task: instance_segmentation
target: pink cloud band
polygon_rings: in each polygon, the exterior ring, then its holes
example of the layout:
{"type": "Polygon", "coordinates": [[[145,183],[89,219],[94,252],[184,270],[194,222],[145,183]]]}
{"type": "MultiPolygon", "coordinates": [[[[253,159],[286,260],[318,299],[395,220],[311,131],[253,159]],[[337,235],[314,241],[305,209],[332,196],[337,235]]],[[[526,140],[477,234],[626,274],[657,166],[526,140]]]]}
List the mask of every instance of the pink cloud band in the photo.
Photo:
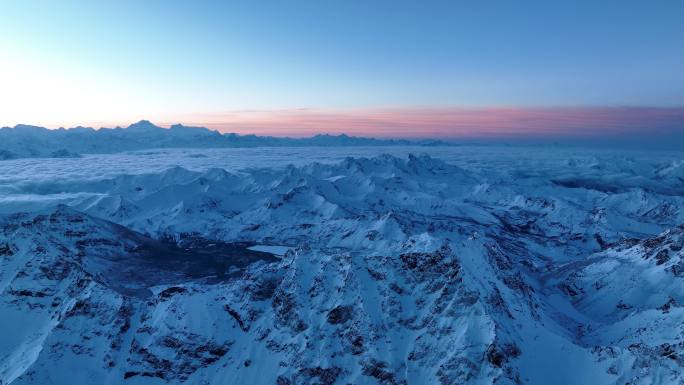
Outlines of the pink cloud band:
{"type": "Polygon", "coordinates": [[[250,133],[261,135],[290,136],[307,136],[318,133],[338,134],[342,133],[361,136],[390,137],[429,137],[450,138],[528,136],[591,136],[684,131],[684,107],[567,107],[545,108],[501,108],[401,108],[342,111],[332,111],[309,109],[298,109],[263,111],[257,110],[236,111],[219,114],[196,115],[183,119],[188,123],[216,129],[223,132],[250,133]]]}

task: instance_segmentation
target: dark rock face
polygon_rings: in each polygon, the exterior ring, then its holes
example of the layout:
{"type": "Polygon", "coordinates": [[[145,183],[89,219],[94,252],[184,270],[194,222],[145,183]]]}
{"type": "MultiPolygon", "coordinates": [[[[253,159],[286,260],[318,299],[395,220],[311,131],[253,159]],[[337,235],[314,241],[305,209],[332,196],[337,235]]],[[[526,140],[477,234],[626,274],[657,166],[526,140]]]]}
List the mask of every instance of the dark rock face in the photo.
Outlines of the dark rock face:
{"type": "Polygon", "coordinates": [[[142,347],[138,341],[133,340],[131,344],[131,357],[127,365],[134,367],[140,367],[139,371],[132,372],[144,376],[158,377],[168,381],[185,381],[200,368],[204,368],[215,363],[228,352],[232,343],[228,342],[219,345],[213,341],[209,341],[197,335],[188,334],[180,336],[164,336],[149,347],[142,347]],[[172,358],[164,358],[163,354],[167,350],[173,351],[172,358]]]}
{"type": "Polygon", "coordinates": [[[297,305],[292,295],[281,290],[275,293],[272,303],[272,306],[275,313],[277,323],[283,326],[285,326],[291,329],[295,332],[301,332],[307,329],[308,325],[298,316],[297,305]]]}
{"type": "Polygon", "coordinates": [[[304,368],[299,370],[298,383],[306,384],[310,384],[333,385],[337,380],[339,376],[342,372],[342,369],[338,367],[331,367],[327,368],[317,367],[312,367],[310,368],[304,368]]]}
{"type": "Polygon", "coordinates": [[[670,257],[669,253],[667,249],[663,249],[659,251],[658,252],[655,257],[657,265],[661,265],[669,261],[670,257]]]}
{"type": "Polygon", "coordinates": [[[187,289],[182,287],[177,287],[176,286],[165,289],[159,293],[159,297],[161,300],[165,300],[179,294],[187,293],[187,289]]]}
{"type": "Polygon", "coordinates": [[[460,266],[455,257],[449,255],[450,251],[447,247],[432,253],[411,253],[403,254],[399,256],[405,268],[416,273],[419,280],[423,280],[428,279],[436,275],[441,275],[449,279],[456,279],[460,270],[460,266]]]}
{"type": "Polygon", "coordinates": [[[680,261],[670,267],[669,270],[675,277],[684,277],[684,260],[680,260],[680,261]]]}
{"type": "Polygon", "coordinates": [[[349,321],[353,316],[353,306],[345,306],[341,305],[334,308],[328,313],[327,317],[327,321],[331,324],[343,324],[349,321]]]}
{"type": "Polygon", "coordinates": [[[404,379],[400,380],[396,379],[394,374],[386,368],[389,366],[384,362],[371,359],[363,364],[363,369],[362,373],[367,376],[374,378],[378,381],[379,384],[386,385],[406,385],[407,383],[404,379]]]}
{"type": "Polygon", "coordinates": [[[504,346],[500,347],[495,344],[491,344],[487,350],[486,355],[488,362],[494,366],[499,368],[503,366],[503,364],[507,362],[511,359],[517,358],[521,353],[517,346],[513,344],[505,344],[504,346]]]}
{"type": "Polygon", "coordinates": [[[249,325],[245,324],[240,313],[226,304],[225,306],[224,304],[224,310],[232,317],[233,317],[239,326],[241,330],[246,331],[244,332],[249,331],[249,325]]]}
{"type": "Polygon", "coordinates": [[[0,243],[0,256],[12,256],[14,253],[10,244],[6,243],[0,243]]]}
{"type": "Polygon", "coordinates": [[[254,301],[265,301],[271,299],[275,293],[282,280],[282,275],[275,273],[277,274],[264,274],[263,276],[255,277],[255,278],[249,288],[251,295],[251,299],[254,301]]]}

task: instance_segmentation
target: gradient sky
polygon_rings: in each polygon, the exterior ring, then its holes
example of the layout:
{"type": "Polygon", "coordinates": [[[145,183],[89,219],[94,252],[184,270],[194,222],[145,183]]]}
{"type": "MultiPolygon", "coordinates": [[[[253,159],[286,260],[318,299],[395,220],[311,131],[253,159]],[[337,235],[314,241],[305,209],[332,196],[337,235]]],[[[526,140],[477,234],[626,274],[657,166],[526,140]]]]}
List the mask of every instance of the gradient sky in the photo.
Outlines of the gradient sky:
{"type": "Polygon", "coordinates": [[[374,136],[445,137],[613,132],[684,130],[684,1],[328,1],[0,1],[0,126],[27,123],[52,127],[82,125],[99,126],[125,125],[144,118],[162,124],[180,123],[205,125],[225,131],[293,135],[345,132],[374,136]]]}

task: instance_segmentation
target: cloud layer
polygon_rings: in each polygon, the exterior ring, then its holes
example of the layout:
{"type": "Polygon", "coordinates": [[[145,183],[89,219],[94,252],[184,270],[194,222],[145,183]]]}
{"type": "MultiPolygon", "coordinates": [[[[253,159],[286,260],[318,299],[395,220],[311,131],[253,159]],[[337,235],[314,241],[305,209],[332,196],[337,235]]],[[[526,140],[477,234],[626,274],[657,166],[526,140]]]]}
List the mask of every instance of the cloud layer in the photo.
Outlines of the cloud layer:
{"type": "Polygon", "coordinates": [[[663,108],[659,107],[578,107],[534,108],[494,107],[488,108],[395,108],[339,111],[308,109],[294,109],[269,111],[255,110],[234,111],[220,114],[205,114],[186,117],[181,119],[192,124],[217,129],[223,132],[252,133],[260,135],[293,136],[305,136],[318,133],[343,134],[383,137],[487,138],[506,137],[581,137],[588,138],[621,135],[670,134],[684,131],[684,107],[663,108]]]}

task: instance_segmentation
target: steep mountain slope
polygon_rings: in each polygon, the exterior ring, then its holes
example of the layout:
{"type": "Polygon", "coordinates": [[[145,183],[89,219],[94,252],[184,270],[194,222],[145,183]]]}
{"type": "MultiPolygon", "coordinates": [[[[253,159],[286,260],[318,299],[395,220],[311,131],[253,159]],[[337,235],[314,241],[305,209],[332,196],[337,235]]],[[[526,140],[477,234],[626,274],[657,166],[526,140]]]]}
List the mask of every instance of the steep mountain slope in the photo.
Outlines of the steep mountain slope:
{"type": "Polygon", "coordinates": [[[599,357],[613,363],[609,371],[620,377],[617,383],[680,383],[684,378],[684,269],[684,226],[667,231],[653,238],[642,240],[627,240],[589,258],[562,266],[549,278],[549,284],[553,284],[572,300],[573,306],[582,317],[577,319],[579,341],[589,347],[594,345],[599,357]]]}
{"type": "Polygon", "coordinates": [[[682,382],[682,341],[682,230],[674,225],[680,220],[679,197],[637,188],[609,192],[534,179],[502,175],[486,177],[423,155],[404,159],[384,155],[376,158],[350,158],[338,164],[249,170],[233,173],[218,169],[195,173],[178,167],[159,174],[125,175],[70,187],[86,193],[63,200],[71,206],[44,207],[35,212],[3,216],[0,223],[2,329],[17,331],[0,335],[0,382],[16,384],[164,383],[345,384],[668,384],[682,382]],[[292,246],[292,250],[278,258],[244,249],[254,243],[292,246]],[[658,210],[668,204],[676,209],[658,210]]]}
{"type": "Polygon", "coordinates": [[[117,226],[62,208],[48,214],[9,217],[3,230],[7,243],[3,269],[3,315],[17,333],[4,342],[3,377],[7,383],[118,383],[123,379],[147,382],[150,377],[168,381],[221,383],[222,379],[253,383],[424,383],[484,382],[515,383],[520,373],[509,363],[520,355],[520,339],[508,323],[518,317],[534,323],[530,305],[536,301],[513,273],[494,271],[490,261],[479,260],[486,250],[479,241],[451,246],[426,236],[409,239],[388,256],[339,251],[300,249],[276,263],[255,262],[237,279],[213,281],[172,276],[159,280],[150,293],[140,293],[140,279],[128,270],[132,257],[122,258],[150,242],[117,226]],[[102,260],[115,260],[120,269],[115,278],[100,275],[102,260]],[[76,377],[65,367],[80,371],[76,377]]]}

